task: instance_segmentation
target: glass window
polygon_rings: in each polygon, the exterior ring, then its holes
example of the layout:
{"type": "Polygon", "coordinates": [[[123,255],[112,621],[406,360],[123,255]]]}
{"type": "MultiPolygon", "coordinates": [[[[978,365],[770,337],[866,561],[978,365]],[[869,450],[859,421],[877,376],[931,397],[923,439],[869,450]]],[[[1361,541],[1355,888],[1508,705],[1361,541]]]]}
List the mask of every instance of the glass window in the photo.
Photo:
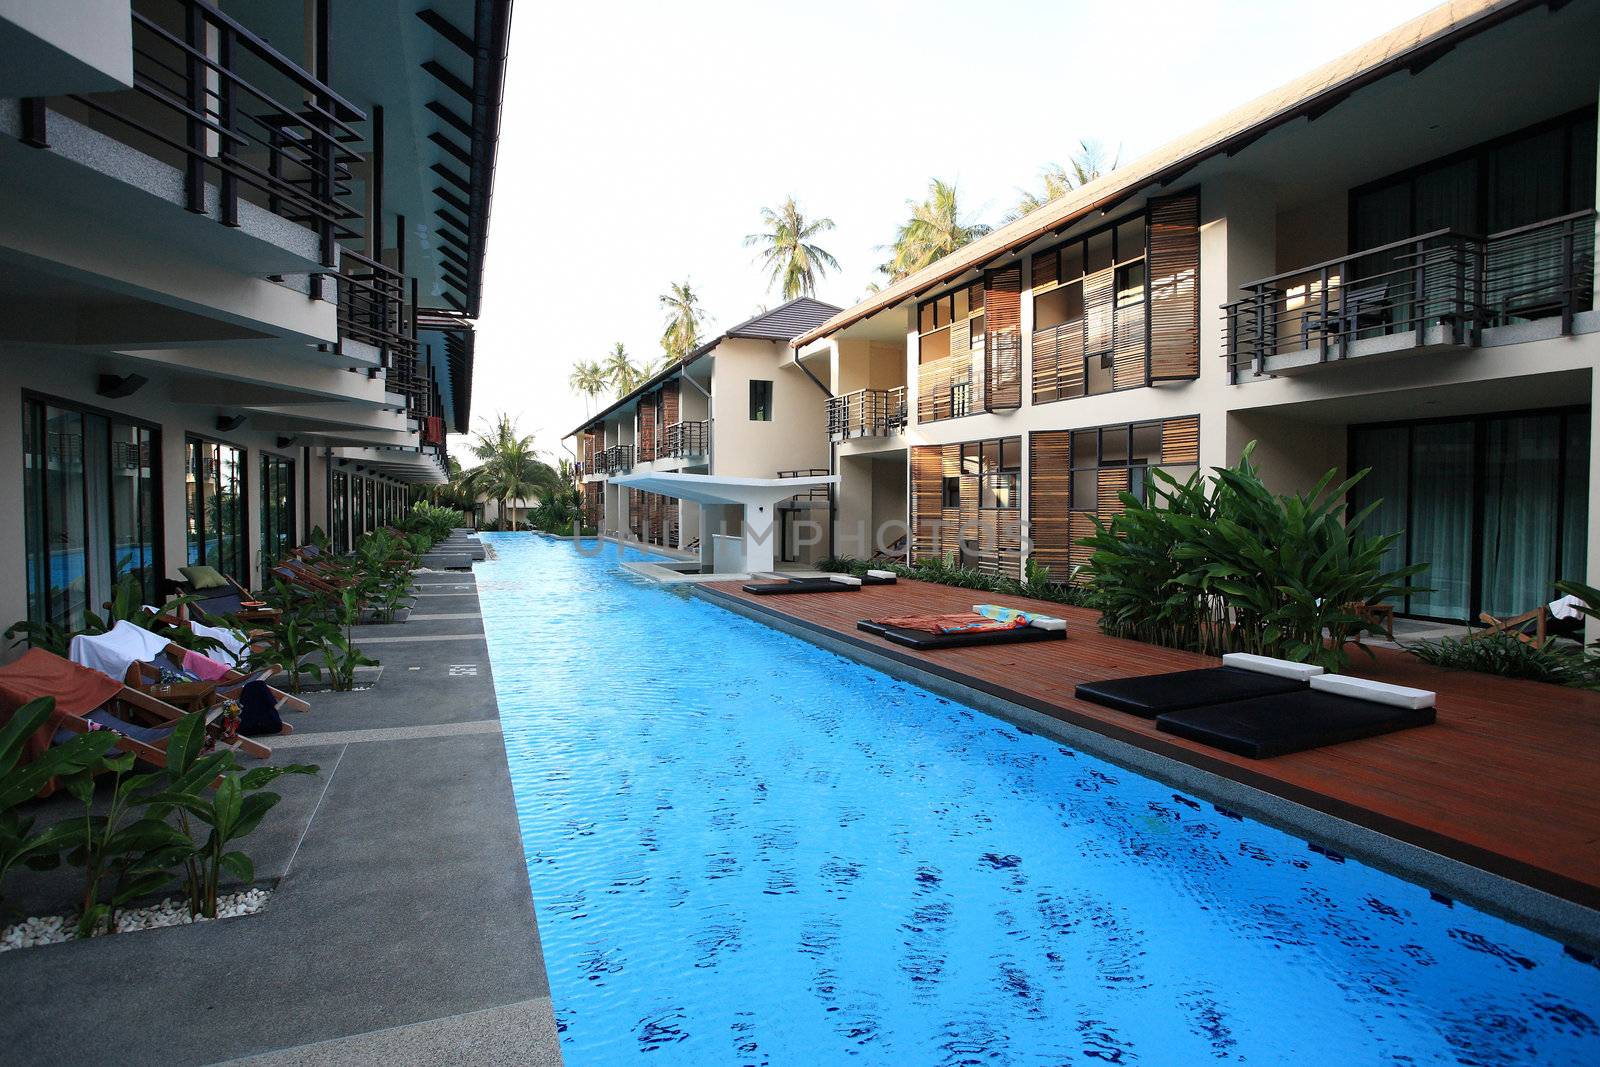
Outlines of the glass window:
{"type": "Polygon", "coordinates": [[[1144,216],[1140,214],[1118,225],[1116,229],[1116,254],[1118,263],[1125,263],[1131,260],[1141,258],[1145,255],[1145,235],[1146,225],[1144,216]]]}
{"type": "Polygon", "coordinates": [[[1140,304],[1144,301],[1145,263],[1140,261],[1119,267],[1116,274],[1116,307],[1120,309],[1140,304]]]}
{"type": "Polygon", "coordinates": [[[934,321],[934,306],[932,302],[921,304],[919,311],[919,333],[929,333],[935,328],[934,321]]]}
{"type": "Polygon", "coordinates": [[[1001,440],[1001,452],[1000,467],[1004,470],[1020,470],[1020,459],[1021,437],[1010,437],[1001,440]]]}
{"type": "Polygon", "coordinates": [[[1061,250],[1059,279],[1064,282],[1081,278],[1084,272],[1084,256],[1082,243],[1075,241],[1061,250]]]}
{"type": "Polygon", "coordinates": [[[1101,466],[1119,466],[1127,464],[1129,457],[1129,443],[1130,429],[1126,426],[1106,427],[1101,433],[1100,442],[1101,447],[1100,460],[1101,466]]]}
{"type": "Polygon", "coordinates": [[[980,472],[986,474],[997,471],[1000,467],[1000,442],[996,440],[982,441],[981,452],[981,463],[980,472]]]}
{"type": "Polygon", "coordinates": [[[960,500],[960,479],[957,475],[942,478],[941,499],[941,506],[945,508],[958,508],[960,500]]]}
{"type": "Polygon", "coordinates": [[[1089,236],[1086,243],[1086,273],[1093,273],[1103,270],[1111,266],[1113,261],[1112,250],[1113,236],[1111,230],[1105,229],[1089,236]]]}
{"type": "Polygon", "coordinates": [[[245,468],[243,449],[190,437],[186,442],[186,537],[188,562],[211,566],[241,582],[249,582],[245,468]]]}
{"type": "Polygon", "coordinates": [[[976,475],[982,472],[980,452],[980,445],[976,442],[969,442],[962,445],[961,454],[961,470],[963,474],[976,475]]]}
{"type": "Polygon", "coordinates": [[[1092,511],[1097,508],[1097,468],[1093,467],[1085,469],[1073,469],[1070,507],[1074,510],[1092,511]]]}
{"type": "Polygon", "coordinates": [[[969,289],[964,287],[955,291],[953,295],[954,306],[953,319],[957,321],[967,318],[969,314],[970,306],[969,289]]]}
{"type": "Polygon", "coordinates": [[[283,560],[294,546],[293,541],[295,525],[294,492],[294,462],[283,457],[263,453],[260,462],[260,558],[262,578],[265,582],[272,567],[283,560]]]}
{"type": "Polygon", "coordinates": [[[333,549],[338,552],[348,551],[349,545],[349,475],[343,471],[333,471],[330,478],[332,515],[330,520],[333,549]]]}
{"type": "Polygon", "coordinates": [[[1071,463],[1073,467],[1098,464],[1099,456],[1099,431],[1090,429],[1072,432],[1070,451],[1071,463]]]}
{"type": "Polygon", "coordinates": [[[772,422],[772,381],[751,379],[749,383],[749,417],[751,421],[772,422]]]}
{"type": "Polygon", "coordinates": [[[1148,423],[1134,426],[1132,430],[1130,463],[1135,464],[1155,465],[1161,461],[1161,427],[1159,423],[1148,423]]]}

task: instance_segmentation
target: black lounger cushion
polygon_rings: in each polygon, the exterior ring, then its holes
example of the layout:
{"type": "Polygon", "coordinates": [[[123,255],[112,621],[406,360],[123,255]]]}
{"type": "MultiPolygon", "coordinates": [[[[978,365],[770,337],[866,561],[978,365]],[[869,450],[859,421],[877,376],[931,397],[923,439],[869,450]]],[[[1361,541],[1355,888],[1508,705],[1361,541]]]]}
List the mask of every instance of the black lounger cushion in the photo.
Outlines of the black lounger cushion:
{"type": "Polygon", "coordinates": [[[970,631],[947,634],[936,634],[925,631],[888,626],[868,620],[858,621],[858,629],[880,636],[890,641],[919,650],[931,650],[944,648],[1023,643],[1066,639],[1066,630],[1046,630],[1032,626],[983,631],[970,631]]]}
{"type": "Polygon", "coordinates": [[[1303,692],[1268,696],[1206,707],[1198,707],[1164,713],[1155,719],[1159,730],[1251,758],[1266,758],[1356,740],[1435,722],[1434,708],[1409,709],[1308,689],[1303,692]]]}
{"type": "Polygon", "coordinates": [[[1078,684],[1074,692],[1077,698],[1145,718],[1153,718],[1165,712],[1305,690],[1308,684],[1301,680],[1225,666],[1078,684]]]}
{"type": "Polygon", "coordinates": [[[897,584],[897,576],[881,577],[870,575],[864,575],[861,579],[863,585],[876,585],[897,584]]]}
{"type": "Polygon", "coordinates": [[[773,595],[826,592],[855,591],[861,587],[854,584],[847,584],[824,578],[798,578],[785,581],[743,585],[743,591],[758,595],[773,595]]]}

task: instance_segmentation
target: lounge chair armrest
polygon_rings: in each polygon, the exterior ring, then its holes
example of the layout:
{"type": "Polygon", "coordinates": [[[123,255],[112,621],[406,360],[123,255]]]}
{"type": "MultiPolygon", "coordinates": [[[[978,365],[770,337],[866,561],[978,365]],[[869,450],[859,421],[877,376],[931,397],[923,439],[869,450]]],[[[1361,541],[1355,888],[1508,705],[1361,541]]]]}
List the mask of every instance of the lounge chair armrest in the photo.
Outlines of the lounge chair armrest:
{"type": "Polygon", "coordinates": [[[1245,653],[1227,653],[1222,658],[1224,666],[1270,675],[1304,681],[1309,680],[1324,673],[1323,668],[1316,665],[1245,653]]]}

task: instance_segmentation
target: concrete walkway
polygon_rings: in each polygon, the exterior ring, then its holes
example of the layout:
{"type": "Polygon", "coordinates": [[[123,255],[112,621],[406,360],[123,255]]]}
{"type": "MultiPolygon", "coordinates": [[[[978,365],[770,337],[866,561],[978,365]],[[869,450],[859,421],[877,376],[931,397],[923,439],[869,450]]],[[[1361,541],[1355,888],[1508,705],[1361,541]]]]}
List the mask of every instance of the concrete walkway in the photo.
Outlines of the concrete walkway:
{"type": "MultiPolygon", "coordinates": [[[[398,625],[359,627],[357,639],[371,647],[384,666],[381,684],[370,691],[312,696],[313,712],[292,717],[297,733],[280,741],[278,760],[320,764],[320,776],[279,780],[284,800],[245,845],[256,861],[258,881],[278,883],[267,910],[259,915],[0,954],[0,1039],[6,1064],[385,1064],[560,1064],[560,1057],[474,583],[470,574],[419,575],[418,584],[436,618],[398,625]]],[[[18,877],[10,885],[30,884],[32,898],[15,901],[30,912],[59,911],[81,883],[71,868],[39,881],[18,877]]],[[[47,821],[71,810],[53,799],[40,814],[47,821]]]]}

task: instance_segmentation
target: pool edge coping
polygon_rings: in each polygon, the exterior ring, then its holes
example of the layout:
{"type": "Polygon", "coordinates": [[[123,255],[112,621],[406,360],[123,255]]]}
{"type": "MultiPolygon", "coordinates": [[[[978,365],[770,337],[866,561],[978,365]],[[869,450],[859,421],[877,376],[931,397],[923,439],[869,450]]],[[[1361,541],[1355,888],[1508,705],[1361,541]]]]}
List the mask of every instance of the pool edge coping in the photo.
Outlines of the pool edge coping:
{"type": "MultiPolygon", "coordinates": [[[[695,597],[1022,728],[1087,753],[1260,822],[1526,928],[1579,951],[1600,956],[1600,911],[1563,895],[1286,795],[1291,792],[1318,795],[1291,785],[1280,792],[1241,780],[1237,775],[1249,773],[1218,763],[1226,771],[1207,768],[1202,753],[1184,759],[1155,750],[1133,735],[1115,736],[1110,725],[1081,725],[1034,706],[1033,701],[1006,688],[929,664],[702,585],[679,586],[695,597]]],[[[1525,866],[1498,853],[1485,853],[1510,865],[1525,866]]],[[[1417,836],[1452,841],[1418,827],[1417,836]]],[[[1325,798],[1331,805],[1358,811],[1334,798],[1325,798]]],[[[1403,827],[1400,823],[1374,814],[1375,820],[1403,827]]],[[[1454,842],[1464,852],[1473,847],[1454,842]]]]}

